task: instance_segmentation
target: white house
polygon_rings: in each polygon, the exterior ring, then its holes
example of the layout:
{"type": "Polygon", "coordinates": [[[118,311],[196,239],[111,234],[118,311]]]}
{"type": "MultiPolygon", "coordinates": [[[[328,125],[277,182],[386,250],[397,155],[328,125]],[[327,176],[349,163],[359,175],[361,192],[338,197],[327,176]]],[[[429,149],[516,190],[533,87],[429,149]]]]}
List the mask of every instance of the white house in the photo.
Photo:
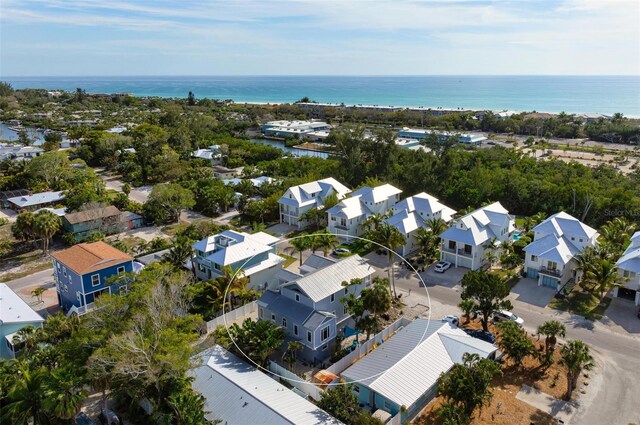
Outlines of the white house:
{"type": "Polygon", "coordinates": [[[621,277],[620,282],[625,287],[621,288],[614,288],[613,295],[617,297],[621,297],[634,299],[636,305],[640,305],[640,231],[634,234],[631,239],[631,243],[627,248],[624,253],[616,263],[621,277]]]}
{"type": "Polygon", "coordinates": [[[576,279],[576,267],[575,256],[581,253],[588,246],[595,246],[598,232],[565,212],[559,212],[548,218],[533,228],[534,234],[534,240],[524,248],[525,256],[525,268],[528,278],[537,279],[538,286],[552,287],[558,290],[571,279],[576,279]]]}
{"type": "Polygon", "coordinates": [[[486,263],[485,252],[490,248],[489,244],[494,244],[493,249],[497,251],[501,243],[505,241],[511,241],[515,226],[515,219],[498,201],[480,208],[454,221],[450,228],[441,234],[441,260],[450,262],[456,267],[464,267],[474,270],[478,270],[486,263]]]}
{"type": "Polygon", "coordinates": [[[250,424],[273,425],[289,424],[306,425],[317,425],[321,424],[338,425],[342,423],[306,399],[280,383],[276,377],[265,374],[253,365],[218,346],[214,346],[200,355],[202,361],[199,366],[188,372],[194,379],[191,387],[205,398],[206,419],[217,421],[227,425],[245,425],[250,424]]]}
{"type": "Polygon", "coordinates": [[[345,197],[351,190],[333,178],[327,178],[320,180],[311,182],[289,188],[285,193],[278,201],[280,208],[280,222],[295,226],[302,229],[307,223],[301,220],[301,216],[310,209],[322,207],[325,199],[330,196],[335,195],[339,200],[345,197]]]}
{"type": "Polygon", "coordinates": [[[392,209],[393,215],[386,220],[389,224],[397,228],[405,238],[406,244],[398,250],[398,254],[405,256],[419,248],[416,238],[416,233],[419,228],[428,228],[427,222],[432,219],[441,219],[448,223],[452,220],[455,211],[443,204],[436,198],[424,192],[418,194],[407,198],[394,205],[392,209]]]}
{"type": "Polygon", "coordinates": [[[347,240],[349,236],[361,236],[364,230],[362,225],[368,217],[374,214],[385,214],[392,209],[398,200],[401,190],[389,184],[384,184],[373,188],[366,186],[356,190],[347,198],[328,210],[328,221],[327,232],[339,235],[344,235],[347,240]]]}
{"type": "Polygon", "coordinates": [[[214,279],[223,275],[223,268],[229,266],[233,271],[240,270],[250,281],[248,288],[256,290],[263,290],[270,287],[277,287],[278,281],[276,275],[282,268],[282,263],[286,260],[275,253],[275,246],[279,241],[279,239],[263,232],[251,234],[227,230],[222,233],[205,238],[192,245],[195,255],[193,260],[196,276],[202,280],[214,279]]]}
{"type": "Polygon", "coordinates": [[[11,359],[15,357],[20,348],[15,346],[13,338],[18,331],[28,326],[39,328],[45,320],[37,313],[23,300],[4,283],[0,283],[0,338],[3,338],[0,342],[0,359],[11,359]]]}
{"type": "Polygon", "coordinates": [[[219,145],[213,145],[208,147],[208,149],[198,149],[192,152],[191,157],[196,158],[209,160],[212,165],[216,165],[220,164],[222,156],[219,145]]]}

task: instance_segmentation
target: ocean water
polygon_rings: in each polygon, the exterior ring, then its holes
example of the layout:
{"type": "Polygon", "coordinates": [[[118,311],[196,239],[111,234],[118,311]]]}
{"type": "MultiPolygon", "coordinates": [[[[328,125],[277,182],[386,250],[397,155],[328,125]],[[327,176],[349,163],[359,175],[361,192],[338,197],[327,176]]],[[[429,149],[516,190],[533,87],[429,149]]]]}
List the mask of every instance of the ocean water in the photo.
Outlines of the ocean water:
{"type": "Polygon", "coordinates": [[[232,99],[237,102],[255,102],[272,103],[293,102],[305,96],[319,102],[395,106],[414,106],[452,108],[509,110],[525,111],[611,114],[620,112],[628,116],[640,117],[640,76],[391,76],[387,77],[327,76],[234,76],[112,77],[6,77],[0,76],[0,80],[8,81],[16,88],[37,88],[73,90],[80,87],[91,93],[129,92],[137,96],[184,97],[192,90],[198,98],[232,99]]]}

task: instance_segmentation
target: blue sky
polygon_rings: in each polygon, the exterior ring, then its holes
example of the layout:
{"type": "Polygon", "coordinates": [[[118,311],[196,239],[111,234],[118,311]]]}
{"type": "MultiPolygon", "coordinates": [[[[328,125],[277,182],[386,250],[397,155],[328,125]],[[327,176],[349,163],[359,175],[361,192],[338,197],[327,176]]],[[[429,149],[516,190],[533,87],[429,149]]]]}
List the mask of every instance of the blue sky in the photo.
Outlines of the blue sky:
{"type": "Polygon", "coordinates": [[[430,1],[326,0],[287,1],[283,0],[142,1],[126,0],[0,0],[0,76],[207,75],[424,75],[461,74],[640,75],[640,0],[535,0],[531,1],[435,0],[430,1]]]}

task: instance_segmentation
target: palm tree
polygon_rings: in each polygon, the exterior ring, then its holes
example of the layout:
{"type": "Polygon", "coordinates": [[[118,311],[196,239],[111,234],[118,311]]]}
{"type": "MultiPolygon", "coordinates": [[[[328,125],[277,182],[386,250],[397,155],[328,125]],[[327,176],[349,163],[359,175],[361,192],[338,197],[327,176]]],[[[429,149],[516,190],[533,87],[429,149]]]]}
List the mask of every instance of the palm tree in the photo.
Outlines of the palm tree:
{"type": "Polygon", "coordinates": [[[593,291],[597,293],[600,300],[602,300],[606,294],[613,288],[623,286],[618,282],[619,278],[618,268],[614,262],[602,259],[593,264],[592,266],[585,275],[584,280],[585,285],[593,288],[593,291]]]}
{"type": "Polygon", "coordinates": [[[636,227],[637,226],[626,219],[622,217],[617,217],[611,220],[601,227],[600,232],[600,240],[606,249],[616,256],[619,256],[625,248],[636,227]]]}
{"type": "Polygon", "coordinates": [[[582,370],[590,370],[593,366],[593,357],[591,356],[589,347],[582,340],[571,340],[561,348],[561,359],[559,364],[567,368],[568,387],[566,396],[566,400],[570,400],[577,378],[582,370]]]}
{"type": "Polygon", "coordinates": [[[44,405],[45,401],[45,383],[47,375],[47,370],[43,368],[38,368],[34,370],[30,370],[28,364],[22,363],[17,366],[17,372],[13,381],[7,392],[7,397],[4,401],[0,411],[1,415],[2,423],[9,423],[17,425],[25,425],[29,424],[38,425],[44,425],[49,423],[44,405]]]}
{"type": "Polygon", "coordinates": [[[36,234],[42,239],[43,253],[46,256],[48,252],[50,240],[54,234],[60,230],[61,226],[60,218],[49,210],[43,210],[34,215],[34,229],[36,234]]]}
{"type": "Polygon", "coordinates": [[[39,287],[38,287],[31,291],[31,294],[32,296],[37,298],[39,304],[43,302],[42,297],[42,296],[48,289],[49,288],[39,287]]]}
{"type": "Polygon", "coordinates": [[[37,329],[32,326],[26,326],[17,331],[13,337],[12,343],[14,347],[21,346],[21,349],[26,353],[28,353],[35,349],[37,345],[40,341],[42,334],[42,328],[37,329]]]}
{"type": "Polygon", "coordinates": [[[416,231],[415,237],[417,242],[420,247],[422,252],[429,257],[432,251],[431,247],[432,248],[435,242],[436,237],[433,231],[423,227],[419,227],[416,231]]]}
{"type": "Polygon", "coordinates": [[[360,224],[365,234],[373,231],[377,230],[384,221],[386,217],[382,214],[378,213],[374,213],[367,217],[365,221],[360,224]]]}
{"type": "Polygon", "coordinates": [[[324,256],[326,257],[330,251],[340,244],[339,239],[335,235],[326,233],[322,233],[314,235],[314,250],[316,246],[323,251],[324,256]]]}
{"type": "Polygon", "coordinates": [[[289,369],[292,370],[295,363],[298,351],[303,349],[305,347],[298,341],[289,341],[287,346],[287,350],[285,354],[285,360],[289,365],[289,369]]]}
{"type": "Polygon", "coordinates": [[[299,263],[302,267],[302,253],[311,247],[311,239],[306,235],[304,236],[299,236],[294,238],[289,241],[291,251],[299,253],[299,263]]]}
{"type": "Polygon", "coordinates": [[[435,217],[430,219],[426,220],[425,225],[437,236],[439,241],[439,235],[444,232],[447,228],[448,227],[446,222],[443,218],[435,217]]]}
{"type": "Polygon", "coordinates": [[[471,315],[476,308],[477,308],[477,304],[471,299],[466,299],[461,301],[458,305],[458,307],[462,310],[464,314],[466,319],[466,323],[470,322],[471,315]]]}
{"type": "Polygon", "coordinates": [[[388,266],[389,279],[393,290],[394,298],[397,298],[394,275],[394,264],[393,260],[396,250],[404,245],[406,242],[404,237],[397,228],[386,222],[382,222],[379,226],[377,230],[372,233],[373,240],[383,247],[387,248],[388,266]]]}
{"type": "Polygon", "coordinates": [[[47,384],[46,397],[44,405],[48,410],[54,414],[56,418],[63,420],[71,420],[75,423],[74,419],[79,412],[83,401],[89,394],[83,389],[84,381],[67,369],[54,369],[51,373],[49,382],[47,384]]]}
{"type": "Polygon", "coordinates": [[[193,254],[193,250],[189,239],[185,237],[178,237],[173,245],[170,249],[168,253],[163,256],[163,260],[169,263],[177,270],[179,270],[183,268],[186,261],[191,258],[193,254]]]}
{"type": "Polygon", "coordinates": [[[225,290],[228,295],[231,309],[234,308],[233,300],[235,296],[238,296],[241,291],[245,290],[249,280],[244,274],[245,273],[241,270],[234,271],[230,266],[225,266],[221,269],[223,274],[215,279],[224,296],[225,290]]]}
{"type": "Polygon", "coordinates": [[[561,323],[555,320],[551,320],[544,323],[537,328],[537,334],[545,336],[545,354],[547,355],[554,351],[558,336],[564,338],[566,335],[566,330],[565,326],[561,323]]]}

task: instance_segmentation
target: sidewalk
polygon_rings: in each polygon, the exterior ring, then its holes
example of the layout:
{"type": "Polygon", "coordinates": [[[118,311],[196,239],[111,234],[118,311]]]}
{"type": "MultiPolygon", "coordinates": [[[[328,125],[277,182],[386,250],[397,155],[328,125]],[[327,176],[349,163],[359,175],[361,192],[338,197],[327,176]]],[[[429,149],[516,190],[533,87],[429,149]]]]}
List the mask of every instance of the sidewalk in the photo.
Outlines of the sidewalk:
{"type": "Polygon", "coordinates": [[[576,411],[575,407],[569,403],[550,396],[538,390],[524,384],[516,396],[516,398],[548,414],[562,422],[558,422],[561,423],[568,424],[576,411]]]}

